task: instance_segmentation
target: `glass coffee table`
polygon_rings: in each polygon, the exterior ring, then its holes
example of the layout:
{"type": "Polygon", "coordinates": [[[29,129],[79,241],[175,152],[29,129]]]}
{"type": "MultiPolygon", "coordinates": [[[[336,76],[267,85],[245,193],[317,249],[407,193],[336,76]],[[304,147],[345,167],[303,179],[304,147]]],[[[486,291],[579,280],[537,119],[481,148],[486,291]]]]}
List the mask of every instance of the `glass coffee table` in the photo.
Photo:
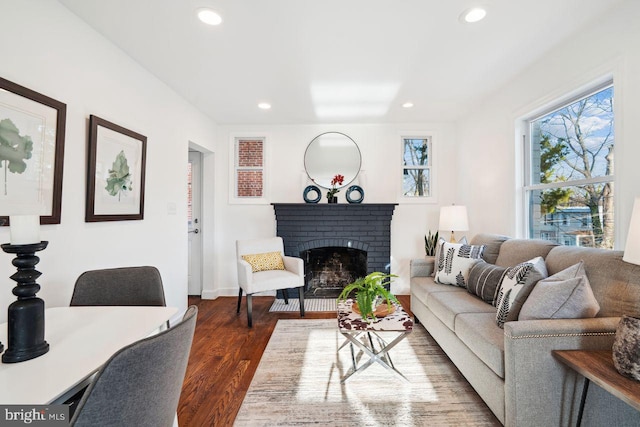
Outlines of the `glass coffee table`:
{"type": "Polygon", "coordinates": [[[395,368],[389,354],[390,350],[412,332],[414,322],[399,304],[394,305],[395,311],[391,314],[368,322],[363,320],[360,314],[353,311],[353,301],[349,299],[338,303],[338,330],[347,340],[339,347],[338,352],[349,343],[353,368],[340,380],[343,384],[355,374],[363,371],[374,363],[378,363],[386,369],[396,374],[404,380],[408,381],[406,377],[395,368]],[[370,357],[362,366],[357,366],[354,345],[370,357]],[[389,342],[382,338],[383,335],[387,336],[393,333],[393,339],[389,342]]]}

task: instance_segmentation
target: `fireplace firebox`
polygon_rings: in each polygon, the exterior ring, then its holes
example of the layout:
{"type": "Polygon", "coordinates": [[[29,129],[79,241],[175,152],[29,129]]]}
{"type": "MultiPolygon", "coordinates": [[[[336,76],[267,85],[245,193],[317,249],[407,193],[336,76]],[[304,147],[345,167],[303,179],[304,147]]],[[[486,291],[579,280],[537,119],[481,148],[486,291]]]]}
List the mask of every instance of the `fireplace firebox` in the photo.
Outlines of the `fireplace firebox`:
{"type": "Polygon", "coordinates": [[[345,286],[359,278],[367,275],[367,253],[363,250],[345,247],[322,247],[303,251],[301,255],[305,266],[305,298],[336,298],[345,286]]]}

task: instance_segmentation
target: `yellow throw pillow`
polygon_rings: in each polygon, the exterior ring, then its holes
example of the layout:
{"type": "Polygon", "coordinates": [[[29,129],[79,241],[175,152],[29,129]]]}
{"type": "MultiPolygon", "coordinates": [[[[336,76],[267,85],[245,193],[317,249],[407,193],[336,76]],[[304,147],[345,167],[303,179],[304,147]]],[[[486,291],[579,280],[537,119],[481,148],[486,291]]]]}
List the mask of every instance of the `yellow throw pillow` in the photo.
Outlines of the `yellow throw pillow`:
{"type": "Polygon", "coordinates": [[[243,255],[242,258],[249,263],[252,267],[252,271],[256,272],[272,270],[285,270],[284,266],[283,259],[280,252],[270,252],[266,253],[254,254],[247,255],[243,255]]]}

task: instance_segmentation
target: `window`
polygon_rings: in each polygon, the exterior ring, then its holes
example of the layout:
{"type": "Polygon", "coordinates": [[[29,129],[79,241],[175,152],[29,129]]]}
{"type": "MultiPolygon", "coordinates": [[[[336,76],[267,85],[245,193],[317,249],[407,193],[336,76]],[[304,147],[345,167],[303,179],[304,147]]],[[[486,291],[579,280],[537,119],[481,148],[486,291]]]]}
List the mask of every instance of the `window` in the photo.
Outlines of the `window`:
{"type": "Polygon", "coordinates": [[[264,138],[236,138],[235,143],[235,197],[240,198],[262,198],[264,194],[264,138]]]}
{"type": "Polygon", "coordinates": [[[403,165],[402,172],[403,176],[402,185],[402,194],[406,197],[432,197],[432,191],[431,185],[432,177],[432,144],[431,137],[403,137],[403,165]]]}
{"type": "Polygon", "coordinates": [[[543,115],[527,121],[529,135],[525,149],[525,164],[530,172],[526,178],[524,190],[526,200],[529,236],[535,238],[546,238],[553,236],[552,240],[560,244],[613,248],[614,242],[614,114],[613,110],[614,86],[610,83],[583,95],[567,104],[559,105],[543,115]]]}

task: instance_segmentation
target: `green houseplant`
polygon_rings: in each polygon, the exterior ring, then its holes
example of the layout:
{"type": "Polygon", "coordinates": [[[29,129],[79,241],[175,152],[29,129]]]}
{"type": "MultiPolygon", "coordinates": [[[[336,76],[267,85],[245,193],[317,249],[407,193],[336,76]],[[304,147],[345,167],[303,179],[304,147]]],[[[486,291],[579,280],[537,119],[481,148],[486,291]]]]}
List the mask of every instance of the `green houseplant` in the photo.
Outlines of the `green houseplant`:
{"type": "Polygon", "coordinates": [[[384,287],[391,283],[392,277],[398,277],[395,275],[391,275],[380,272],[373,272],[363,278],[359,278],[355,281],[344,288],[338,298],[338,301],[344,301],[351,293],[355,291],[356,299],[361,315],[364,320],[372,319],[376,318],[375,314],[376,304],[380,298],[386,300],[387,306],[391,308],[391,302],[399,303],[396,297],[384,287]]]}

